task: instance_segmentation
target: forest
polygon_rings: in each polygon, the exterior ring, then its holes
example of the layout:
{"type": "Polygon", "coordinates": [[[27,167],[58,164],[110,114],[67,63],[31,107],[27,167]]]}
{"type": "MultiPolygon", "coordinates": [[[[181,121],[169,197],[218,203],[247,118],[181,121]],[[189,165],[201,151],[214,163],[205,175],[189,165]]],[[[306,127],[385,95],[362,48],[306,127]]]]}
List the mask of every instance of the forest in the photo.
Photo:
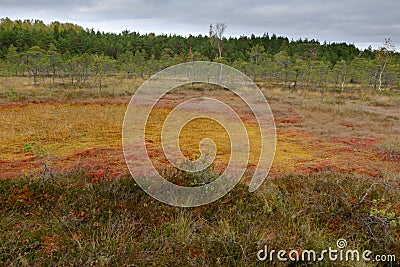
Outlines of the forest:
{"type": "MultiPolygon", "coordinates": [[[[159,35],[128,30],[118,33],[107,33],[69,23],[2,19],[0,25],[0,266],[306,266],[397,266],[400,258],[400,57],[389,36],[376,48],[361,49],[350,43],[331,43],[305,38],[294,40],[268,32],[261,36],[228,37],[224,29],[233,26],[220,23],[204,25],[205,35],[159,35]],[[185,83],[163,95],[151,106],[154,95],[148,94],[137,102],[138,90],[150,76],[170,66],[191,61],[221,62],[240,70],[253,80],[262,95],[252,105],[233,91],[211,82],[185,83]],[[164,179],[183,188],[204,186],[212,192],[216,180],[228,178],[238,181],[236,186],[215,202],[190,208],[165,204],[148,191],[163,191],[167,195],[174,194],[161,186],[153,186],[153,175],[140,175],[150,169],[140,163],[149,161],[164,179]],[[187,165],[174,162],[167,156],[170,143],[163,130],[176,134],[180,153],[199,167],[210,159],[203,144],[212,144],[210,165],[199,171],[185,170],[187,165]],[[249,189],[257,171],[267,166],[260,156],[273,149],[273,163],[263,184],[253,193],[249,189]],[[243,173],[239,179],[225,176],[229,166],[238,165],[237,150],[243,150],[243,173]],[[221,102],[232,110],[234,117],[216,104],[204,105],[209,99],[221,102]],[[146,119],[143,134],[136,136],[125,129],[140,129],[141,118],[146,119]],[[272,135],[262,133],[263,126],[273,121],[272,135]],[[260,252],[266,254],[278,250],[273,259],[262,259],[260,252]],[[139,185],[137,177],[149,179],[149,187],[139,185]],[[262,111],[272,111],[264,120],[257,117],[262,111]],[[290,251],[285,261],[277,257],[281,252],[290,251]],[[264,144],[262,139],[276,140],[273,146],[264,144]],[[246,133],[244,139],[237,136],[243,127],[246,133]],[[147,157],[139,152],[144,145],[147,157]],[[129,167],[137,164],[137,171],[129,167]]],[[[12,4],[28,10],[19,0],[12,4]]],[[[35,1],[38,12],[47,12],[35,1]]],[[[366,35],[376,30],[363,28],[366,35]]],[[[250,95],[257,95],[250,86],[250,95]]],[[[119,0],[114,5],[124,7],[119,0]]]]}
{"type": "Polygon", "coordinates": [[[167,67],[183,62],[203,60],[221,62],[238,69],[253,79],[280,83],[284,88],[295,89],[300,88],[343,91],[348,90],[366,89],[374,91],[393,90],[400,90],[400,56],[389,37],[382,42],[382,46],[378,49],[369,48],[361,50],[353,44],[320,42],[314,39],[306,39],[290,40],[286,37],[266,33],[262,36],[245,36],[235,37],[213,36],[210,29],[210,35],[189,36],[144,34],[138,32],[126,30],[120,33],[106,33],[89,29],[70,23],[53,22],[47,25],[42,20],[13,20],[4,17],[0,22],[0,75],[5,77],[12,76],[27,76],[32,78],[33,84],[45,83],[50,84],[67,84],[75,86],[84,86],[92,82],[101,90],[101,80],[107,76],[116,76],[125,78],[138,77],[145,78],[167,67]]]}

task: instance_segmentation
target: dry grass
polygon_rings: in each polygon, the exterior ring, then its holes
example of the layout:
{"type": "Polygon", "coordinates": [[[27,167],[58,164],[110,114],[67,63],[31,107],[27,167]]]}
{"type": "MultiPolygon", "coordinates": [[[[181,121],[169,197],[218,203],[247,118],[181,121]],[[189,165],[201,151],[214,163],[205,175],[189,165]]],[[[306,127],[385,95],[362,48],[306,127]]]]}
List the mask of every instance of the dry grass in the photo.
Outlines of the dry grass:
{"type": "MultiPolygon", "coordinates": [[[[397,172],[396,161],[387,161],[376,155],[375,145],[392,136],[398,136],[400,132],[398,125],[398,114],[399,106],[394,105],[394,100],[387,106],[371,106],[362,99],[357,99],[354,93],[341,94],[325,93],[321,99],[321,92],[300,92],[263,89],[270,102],[277,125],[277,148],[272,173],[277,175],[309,171],[309,172],[330,169],[380,176],[382,172],[397,172]]],[[[123,97],[105,99],[63,101],[59,103],[15,104],[3,104],[0,115],[3,126],[0,130],[0,152],[2,160],[19,160],[33,156],[23,152],[23,145],[34,142],[57,157],[67,157],[87,149],[104,147],[121,148],[121,129],[128,98],[123,97]]],[[[173,94],[169,94],[156,107],[151,114],[146,131],[146,139],[151,141],[152,148],[156,151],[161,149],[160,137],[162,122],[175,105],[190,97],[207,95],[224,101],[238,112],[244,122],[250,138],[251,151],[250,156],[250,167],[257,163],[260,145],[259,130],[254,123],[254,118],[242,102],[238,101],[238,97],[227,91],[209,86],[204,89],[198,83],[194,87],[179,88],[173,94]]],[[[182,153],[191,158],[195,158],[199,155],[198,144],[205,137],[209,137],[216,142],[218,150],[215,164],[224,166],[228,162],[230,154],[230,144],[225,129],[216,123],[206,119],[194,120],[184,127],[180,137],[182,153]]],[[[155,154],[155,164],[166,162],[162,155],[155,154]]],[[[388,96],[381,95],[382,100],[388,96]]],[[[395,94],[391,99],[397,99],[395,94]]]]}
{"type": "MultiPolygon", "coordinates": [[[[298,250],[313,249],[319,252],[329,247],[336,248],[336,241],[340,238],[347,239],[348,249],[371,250],[375,254],[393,254],[400,258],[400,227],[387,225],[384,218],[371,213],[376,199],[385,199],[381,208],[390,205],[388,212],[400,213],[399,191],[384,182],[371,187],[372,181],[366,177],[331,173],[297,176],[290,175],[277,179],[268,179],[257,193],[249,193],[246,185],[240,184],[222,199],[209,205],[190,209],[176,208],[160,203],[144,193],[130,177],[94,184],[86,183],[87,174],[83,172],[73,172],[57,177],[57,183],[51,182],[42,183],[37,179],[20,179],[0,181],[0,265],[9,266],[74,265],[97,266],[257,266],[263,265],[257,259],[257,252],[266,245],[271,249],[298,250]]],[[[334,266],[347,266],[356,262],[337,262],[334,266]]],[[[326,257],[321,264],[329,266],[333,263],[326,257]]],[[[298,262],[297,266],[309,266],[310,262],[298,262]]],[[[360,262],[366,266],[375,266],[374,263],[360,262]]],[[[273,264],[267,260],[266,266],[273,264]]],[[[279,264],[275,256],[274,263],[279,264]]]]}
{"type": "Polygon", "coordinates": [[[0,128],[0,150],[1,158],[6,159],[22,159],[25,155],[23,149],[24,145],[30,143],[35,143],[42,146],[47,150],[57,155],[63,156],[90,148],[94,147],[111,146],[121,146],[121,135],[123,118],[126,106],[122,104],[87,104],[80,103],[76,104],[41,104],[11,105],[3,106],[0,113],[0,118],[3,127],[0,128]]]}
{"type": "Polygon", "coordinates": [[[111,98],[114,97],[128,96],[132,95],[144,80],[140,79],[129,79],[122,77],[116,77],[105,77],[102,83],[102,89],[100,90],[94,80],[89,80],[84,83],[81,83],[72,85],[69,80],[56,79],[54,86],[50,79],[40,80],[38,84],[34,86],[32,78],[26,77],[7,77],[9,78],[0,77],[0,103],[31,102],[63,102],[78,99],[82,100],[111,98]]]}

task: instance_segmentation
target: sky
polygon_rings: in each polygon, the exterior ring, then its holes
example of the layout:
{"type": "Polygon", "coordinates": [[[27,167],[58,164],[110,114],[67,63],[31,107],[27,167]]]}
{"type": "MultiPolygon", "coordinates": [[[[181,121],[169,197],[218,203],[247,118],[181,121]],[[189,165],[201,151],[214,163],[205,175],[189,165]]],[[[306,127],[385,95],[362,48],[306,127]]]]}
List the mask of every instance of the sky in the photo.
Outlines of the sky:
{"type": "Polygon", "coordinates": [[[210,22],[223,22],[227,24],[225,36],[248,36],[252,34],[260,36],[266,33],[287,37],[296,40],[300,38],[316,39],[322,42],[344,42],[355,45],[362,49],[366,48],[370,45],[374,48],[379,48],[389,36],[400,52],[400,0],[347,0],[343,1],[291,0],[250,0],[246,1],[232,0],[219,1],[215,0],[189,0],[183,1],[161,0],[71,0],[67,1],[47,0],[0,0],[0,18],[8,17],[12,19],[39,19],[47,23],[54,21],[71,22],[90,29],[119,33],[126,29],[132,32],[146,33],[190,35],[207,34],[210,22]]]}

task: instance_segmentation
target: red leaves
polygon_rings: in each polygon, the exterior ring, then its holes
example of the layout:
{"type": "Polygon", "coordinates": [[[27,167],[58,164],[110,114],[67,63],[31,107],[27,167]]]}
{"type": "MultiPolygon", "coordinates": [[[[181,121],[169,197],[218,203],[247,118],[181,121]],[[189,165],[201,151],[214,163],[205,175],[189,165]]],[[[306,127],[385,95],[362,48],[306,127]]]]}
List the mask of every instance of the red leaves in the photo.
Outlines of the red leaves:
{"type": "Polygon", "coordinates": [[[23,188],[19,189],[13,189],[13,193],[9,198],[9,202],[14,203],[18,205],[21,205],[30,203],[34,200],[31,199],[31,195],[29,189],[27,185],[26,184],[23,188]]]}

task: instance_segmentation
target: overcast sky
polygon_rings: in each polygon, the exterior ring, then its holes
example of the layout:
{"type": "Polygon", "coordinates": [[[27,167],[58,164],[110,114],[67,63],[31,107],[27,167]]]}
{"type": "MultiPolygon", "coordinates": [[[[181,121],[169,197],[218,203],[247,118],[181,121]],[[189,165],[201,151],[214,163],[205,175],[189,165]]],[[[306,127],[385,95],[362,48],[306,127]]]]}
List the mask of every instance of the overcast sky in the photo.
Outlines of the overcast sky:
{"type": "Polygon", "coordinates": [[[210,22],[225,22],[228,26],[225,36],[256,35],[262,35],[267,32],[295,39],[301,38],[316,39],[320,41],[353,43],[361,48],[367,48],[370,44],[375,48],[381,46],[385,38],[390,37],[396,45],[398,52],[400,47],[400,0],[347,0],[343,1],[291,0],[251,0],[247,1],[229,0],[222,1],[210,0],[190,0],[182,1],[160,0],[71,0],[67,1],[47,0],[0,0],[0,17],[8,17],[12,19],[40,19],[47,23],[56,20],[62,22],[70,22],[78,24],[84,27],[107,32],[114,32],[118,33],[126,29],[142,33],[159,33],[188,35],[207,34],[210,22]]]}

